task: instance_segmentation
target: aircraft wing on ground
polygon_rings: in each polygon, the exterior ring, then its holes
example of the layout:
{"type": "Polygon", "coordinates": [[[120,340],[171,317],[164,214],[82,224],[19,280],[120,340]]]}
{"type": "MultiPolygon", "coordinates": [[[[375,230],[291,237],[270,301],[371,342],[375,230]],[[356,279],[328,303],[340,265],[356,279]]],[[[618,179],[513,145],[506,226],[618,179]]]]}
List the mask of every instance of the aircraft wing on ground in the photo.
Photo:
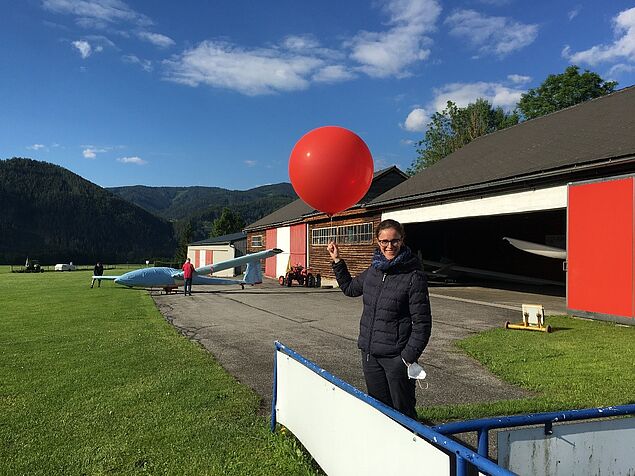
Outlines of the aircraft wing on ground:
{"type": "Polygon", "coordinates": [[[434,268],[434,270],[426,273],[429,277],[448,278],[456,277],[461,275],[466,276],[470,276],[483,279],[503,281],[534,285],[549,285],[562,286],[563,282],[513,274],[481,269],[462,266],[450,263],[444,263],[427,260],[421,260],[425,267],[434,268]]]}
{"type": "MultiPolygon", "coordinates": [[[[263,251],[246,255],[236,258],[200,267],[195,269],[197,275],[205,275],[231,268],[236,267],[263,259],[271,257],[277,254],[282,253],[281,249],[274,248],[263,251]]],[[[181,280],[182,278],[182,272],[181,274],[181,280]]]]}
{"type": "Polygon", "coordinates": [[[103,276],[105,275],[99,276],[94,276],[93,274],[92,279],[99,280],[115,280],[121,277],[122,276],[103,276]]]}
{"type": "Polygon", "coordinates": [[[566,260],[567,256],[566,250],[564,249],[526,241],[508,237],[504,237],[502,238],[516,248],[526,252],[542,256],[559,259],[566,260]]]}

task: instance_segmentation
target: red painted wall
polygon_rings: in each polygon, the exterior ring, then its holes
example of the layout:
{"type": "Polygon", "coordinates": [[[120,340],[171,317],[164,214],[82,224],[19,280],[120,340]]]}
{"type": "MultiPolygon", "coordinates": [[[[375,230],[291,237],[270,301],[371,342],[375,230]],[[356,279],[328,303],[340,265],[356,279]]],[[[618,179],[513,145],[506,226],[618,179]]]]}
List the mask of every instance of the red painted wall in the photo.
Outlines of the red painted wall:
{"type": "Polygon", "coordinates": [[[194,267],[197,268],[200,266],[200,250],[195,250],[194,255],[195,259],[194,260],[194,267]]]}
{"type": "Polygon", "coordinates": [[[298,264],[298,263],[305,267],[307,266],[307,255],[306,248],[307,244],[306,239],[307,239],[306,228],[307,228],[305,224],[298,224],[290,227],[290,256],[292,265],[298,264]]]}
{"type": "MultiPolygon", "coordinates": [[[[276,273],[276,256],[265,259],[265,276],[276,279],[278,277],[276,273]]],[[[266,249],[276,248],[277,233],[277,229],[267,229],[265,239],[266,249]]]]}
{"type": "Polygon", "coordinates": [[[634,199],[633,178],[629,178],[568,186],[568,202],[567,259],[568,263],[567,284],[567,309],[634,319],[634,298],[635,294],[633,277],[634,261],[633,203],[634,199]]]}
{"type": "Polygon", "coordinates": [[[205,261],[206,265],[209,265],[213,263],[213,250],[205,250],[205,261]]]}

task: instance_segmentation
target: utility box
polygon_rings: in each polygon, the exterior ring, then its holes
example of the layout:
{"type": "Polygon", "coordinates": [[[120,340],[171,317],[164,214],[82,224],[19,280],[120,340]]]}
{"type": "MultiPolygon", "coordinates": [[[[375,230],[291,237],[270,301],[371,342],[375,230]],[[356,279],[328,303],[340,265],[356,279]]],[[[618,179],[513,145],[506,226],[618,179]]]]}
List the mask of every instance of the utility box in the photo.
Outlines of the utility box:
{"type": "Polygon", "coordinates": [[[633,176],[628,176],[583,183],[569,184],[568,189],[567,224],[567,310],[570,315],[615,321],[635,326],[635,313],[634,304],[635,294],[633,273],[634,269],[634,207],[635,193],[633,176]]]}

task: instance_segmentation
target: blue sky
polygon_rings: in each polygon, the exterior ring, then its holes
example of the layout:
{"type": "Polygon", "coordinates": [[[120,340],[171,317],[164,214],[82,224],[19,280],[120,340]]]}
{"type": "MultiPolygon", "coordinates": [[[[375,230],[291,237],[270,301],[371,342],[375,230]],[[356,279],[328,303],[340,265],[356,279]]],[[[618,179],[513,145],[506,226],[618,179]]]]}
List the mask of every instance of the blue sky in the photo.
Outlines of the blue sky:
{"type": "Polygon", "coordinates": [[[287,165],[292,146],[306,132],[321,125],[338,125],[353,130],[365,140],[373,154],[376,170],[393,164],[405,170],[416,156],[414,142],[422,138],[428,118],[450,98],[462,106],[482,96],[507,109],[513,108],[523,92],[573,63],[599,73],[605,79],[617,80],[620,88],[635,84],[635,1],[410,0],[356,1],[328,0],[224,1],[0,0],[0,158],[28,157],[58,164],[100,185],[213,186],[240,190],[289,180],[287,165]]]}

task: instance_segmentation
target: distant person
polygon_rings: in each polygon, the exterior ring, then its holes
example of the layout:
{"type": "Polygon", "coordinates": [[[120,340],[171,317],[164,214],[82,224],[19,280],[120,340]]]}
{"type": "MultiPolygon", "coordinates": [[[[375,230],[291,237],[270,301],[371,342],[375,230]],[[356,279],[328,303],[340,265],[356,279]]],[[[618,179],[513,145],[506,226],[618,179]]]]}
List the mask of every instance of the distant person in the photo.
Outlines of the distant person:
{"type": "Polygon", "coordinates": [[[104,270],[103,266],[101,262],[96,262],[98,263],[94,266],[93,275],[93,276],[90,287],[93,288],[94,286],[95,281],[97,281],[98,285],[99,288],[101,284],[101,279],[97,279],[96,277],[98,276],[102,276],[104,271],[104,270]]]}
{"type": "Polygon", "coordinates": [[[363,304],[358,345],[362,352],[362,365],[368,394],[383,403],[412,418],[417,419],[415,407],[415,381],[418,365],[411,365],[417,362],[430,338],[432,322],[426,275],[419,260],[403,242],[405,236],[403,226],[395,220],[384,220],[378,226],[375,233],[378,245],[374,253],[370,267],[354,278],[350,274],[345,263],[341,258],[338,245],[331,241],[326,248],[333,262],[332,266],[339,286],[345,295],[352,297],[362,296],[363,304]]]}
{"type": "Polygon", "coordinates": [[[191,262],[190,258],[187,258],[185,263],[183,264],[182,268],[184,275],[184,295],[188,295],[188,291],[190,296],[192,295],[192,280],[195,269],[191,262]]]}

